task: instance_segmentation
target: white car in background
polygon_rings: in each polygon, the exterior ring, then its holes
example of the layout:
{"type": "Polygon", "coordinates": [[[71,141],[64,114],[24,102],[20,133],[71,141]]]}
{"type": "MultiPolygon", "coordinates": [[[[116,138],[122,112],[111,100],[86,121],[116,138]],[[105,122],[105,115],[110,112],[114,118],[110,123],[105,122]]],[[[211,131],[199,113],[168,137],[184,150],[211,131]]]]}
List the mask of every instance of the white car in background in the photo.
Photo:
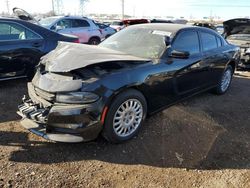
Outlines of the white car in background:
{"type": "Polygon", "coordinates": [[[96,45],[100,43],[104,38],[102,34],[102,32],[98,25],[92,20],[88,18],[84,17],[72,16],[56,16],[52,17],[48,17],[43,19],[39,21],[40,25],[56,32],[63,34],[68,34],[77,36],[79,38],[79,42],[82,43],[96,45]]]}
{"type": "Polygon", "coordinates": [[[101,32],[104,39],[105,37],[105,39],[109,37],[115,33],[116,33],[116,30],[113,28],[105,24],[101,23],[96,23],[99,27],[101,30],[101,32]]]}
{"type": "Polygon", "coordinates": [[[119,31],[125,28],[126,26],[124,22],[122,21],[113,21],[110,25],[110,27],[114,28],[116,31],[119,31]]]}

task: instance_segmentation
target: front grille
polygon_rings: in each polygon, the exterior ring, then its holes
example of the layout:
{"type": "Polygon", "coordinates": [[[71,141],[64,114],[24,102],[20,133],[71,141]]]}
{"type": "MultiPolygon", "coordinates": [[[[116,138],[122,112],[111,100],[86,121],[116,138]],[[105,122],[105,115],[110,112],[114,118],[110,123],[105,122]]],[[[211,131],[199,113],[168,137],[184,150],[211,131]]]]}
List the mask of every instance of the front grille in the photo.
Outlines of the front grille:
{"type": "Polygon", "coordinates": [[[42,98],[46,100],[46,101],[53,102],[55,99],[55,94],[54,93],[50,93],[46,91],[40,89],[36,87],[34,88],[35,90],[36,95],[37,95],[42,98]]]}
{"type": "Polygon", "coordinates": [[[42,108],[39,107],[39,105],[35,105],[31,100],[27,100],[27,101],[23,103],[24,104],[18,106],[19,112],[21,116],[24,116],[35,121],[42,123],[46,123],[47,119],[48,109],[42,108]]]}

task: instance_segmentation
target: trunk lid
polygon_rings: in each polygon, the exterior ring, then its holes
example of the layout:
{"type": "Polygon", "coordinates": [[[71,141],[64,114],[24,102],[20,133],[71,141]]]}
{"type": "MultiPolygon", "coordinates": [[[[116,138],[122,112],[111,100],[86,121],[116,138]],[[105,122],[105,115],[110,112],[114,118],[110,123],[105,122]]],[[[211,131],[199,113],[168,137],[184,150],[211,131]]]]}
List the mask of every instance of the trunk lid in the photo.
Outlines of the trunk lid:
{"type": "Polygon", "coordinates": [[[24,10],[20,8],[16,7],[14,8],[13,9],[13,14],[20,19],[26,21],[37,24],[38,25],[40,25],[38,21],[30,14],[24,10]]]}

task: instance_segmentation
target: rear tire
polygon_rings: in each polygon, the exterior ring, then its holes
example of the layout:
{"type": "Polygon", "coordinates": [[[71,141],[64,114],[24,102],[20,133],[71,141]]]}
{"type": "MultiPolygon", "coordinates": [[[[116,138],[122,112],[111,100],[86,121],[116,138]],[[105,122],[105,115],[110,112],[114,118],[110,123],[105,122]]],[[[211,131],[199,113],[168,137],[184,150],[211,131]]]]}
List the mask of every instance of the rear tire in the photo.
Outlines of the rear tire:
{"type": "Polygon", "coordinates": [[[109,142],[116,143],[120,143],[128,140],[134,137],[138,133],[141,126],[146,117],[147,111],[147,105],[145,97],[138,91],[133,89],[129,89],[115,97],[111,104],[106,117],[104,127],[102,134],[109,142]]]}
{"type": "Polygon", "coordinates": [[[231,65],[228,65],[224,71],[219,81],[217,86],[214,90],[215,95],[216,94],[221,95],[227,92],[231,84],[232,79],[233,75],[233,69],[231,65]]]}
{"type": "Polygon", "coordinates": [[[89,42],[88,43],[88,44],[93,45],[97,45],[101,42],[99,38],[96,37],[90,38],[89,42]]]}

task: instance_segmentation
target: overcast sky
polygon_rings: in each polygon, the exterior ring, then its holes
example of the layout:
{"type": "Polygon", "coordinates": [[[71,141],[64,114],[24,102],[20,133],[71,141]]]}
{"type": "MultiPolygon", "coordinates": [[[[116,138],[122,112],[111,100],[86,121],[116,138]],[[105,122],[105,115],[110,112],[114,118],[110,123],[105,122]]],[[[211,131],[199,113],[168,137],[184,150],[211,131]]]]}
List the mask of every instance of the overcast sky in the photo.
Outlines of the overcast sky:
{"type": "MultiPolygon", "coordinates": [[[[214,16],[219,16],[225,19],[229,18],[250,16],[250,0],[155,0],[151,1],[147,0],[125,0],[125,13],[136,17],[149,16],[167,16],[182,17],[190,18],[190,16],[198,18],[207,17],[211,15],[214,16]]],[[[86,14],[91,13],[121,14],[121,0],[89,0],[89,2],[85,4],[85,9],[86,14]]],[[[52,10],[52,0],[8,0],[10,9],[14,7],[22,8],[31,13],[38,12],[44,13],[52,10]]],[[[79,13],[79,8],[80,0],[61,0],[63,3],[63,9],[65,14],[75,14],[79,13]]],[[[6,0],[0,0],[0,12],[7,11],[6,0]]]]}

